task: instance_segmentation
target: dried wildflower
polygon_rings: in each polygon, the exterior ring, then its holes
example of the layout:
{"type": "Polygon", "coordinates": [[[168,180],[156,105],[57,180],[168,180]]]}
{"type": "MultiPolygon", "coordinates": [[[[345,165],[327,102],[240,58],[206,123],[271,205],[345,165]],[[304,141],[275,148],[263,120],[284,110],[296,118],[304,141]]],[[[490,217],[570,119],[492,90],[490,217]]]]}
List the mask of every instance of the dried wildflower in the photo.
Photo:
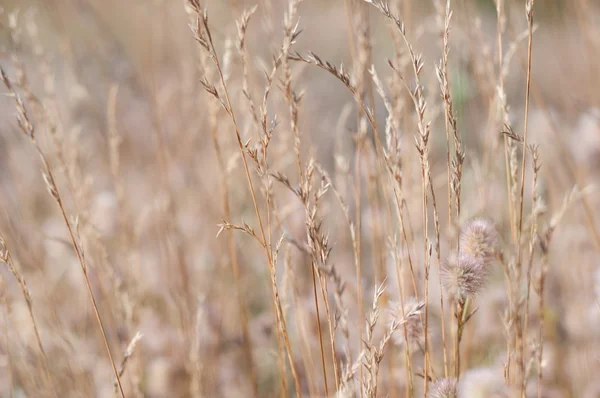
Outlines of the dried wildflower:
{"type": "Polygon", "coordinates": [[[445,378],[443,379],[439,379],[433,384],[427,398],[457,398],[457,383],[455,378],[445,378]]]}
{"type": "MultiPolygon", "coordinates": [[[[424,343],[424,338],[423,325],[420,316],[414,316],[406,318],[406,327],[408,342],[409,346],[413,348],[422,348],[424,343]]],[[[390,302],[388,324],[390,325],[402,319],[413,310],[418,307],[419,303],[414,297],[410,297],[404,300],[404,306],[399,302],[390,302]]],[[[393,341],[396,345],[401,346],[405,344],[405,336],[401,329],[400,332],[393,334],[393,341]]]]}
{"type": "Polygon", "coordinates": [[[487,272],[482,260],[462,252],[457,259],[450,259],[444,264],[441,275],[444,286],[447,290],[448,294],[462,301],[469,297],[475,297],[483,287],[487,276],[487,272]]]}
{"type": "Polygon", "coordinates": [[[460,237],[460,246],[461,252],[470,255],[475,258],[480,259],[486,263],[490,261],[493,257],[498,245],[498,235],[492,222],[488,220],[480,218],[470,220],[463,228],[460,237]]]}

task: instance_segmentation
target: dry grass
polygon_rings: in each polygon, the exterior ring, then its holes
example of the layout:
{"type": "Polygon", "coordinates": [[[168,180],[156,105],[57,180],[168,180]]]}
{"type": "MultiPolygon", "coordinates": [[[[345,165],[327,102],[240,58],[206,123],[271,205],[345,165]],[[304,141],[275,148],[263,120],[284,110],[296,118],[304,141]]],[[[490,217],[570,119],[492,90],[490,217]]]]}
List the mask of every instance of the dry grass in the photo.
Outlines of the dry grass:
{"type": "Polygon", "coordinates": [[[32,0],[6,5],[1,16],[3,54],[0,62],[5,90],[0,139],[0,349],[0,397],[236,397],[240,396],[355,397],[596,397],[600,391],[595,372],[600,366],[600,286],[597,179],[600,174],[600,81],[594,68],[600,44],[594,21],[600,10],[594,2],[474,1],[294,0],[147,2],[87,1],[47,3],[32,0]]]}

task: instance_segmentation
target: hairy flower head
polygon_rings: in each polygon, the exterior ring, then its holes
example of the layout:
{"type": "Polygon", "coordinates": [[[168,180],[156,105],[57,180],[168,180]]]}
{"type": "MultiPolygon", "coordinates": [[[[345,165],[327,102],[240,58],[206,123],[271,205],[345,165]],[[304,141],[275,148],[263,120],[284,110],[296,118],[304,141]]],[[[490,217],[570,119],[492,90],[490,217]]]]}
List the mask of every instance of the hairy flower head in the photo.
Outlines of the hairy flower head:
{"type": "Polygon", "coordinates": [[[450,259],[444,264],[441,276],[444,287],[451,296],[459,300],[464,300],[468,297],[473,298],[482,290],[487,278],[487,271],[482,260],[462,252],[456,259],[450,259]]]}
{"type": "Polygon", "coordinates": [[[428,398],[457,398],[457,384],[456,379],[452,378],[446,378],[442,379],[439,379],[432,384],[431,389],[428,395],[428,398]]]}
{"type": "Polygon", "coordinates": [[[460,236],[460,246],[461,252],[470,255],[477,259],[481,259],[485,264],[492,260],[497,249],[498,245],[498,235],[493,223],[491,221],[481,218],[476,218],[467,222],[465,226],[462,228],[460,236]]]}
{"type": "Polygon", "coordinates": [[[390,302],[388,323],[391,324],[405,318],[406,322],[401,326],[399,331],[393,335],[393,339],[394,343],[400,346],[405,345],[405,338],[403,328],[406,327],[407,336],[408,343],[411,348],[419,348],[423,347],[424,339],[423,325],[420,316],[414,316],[406,317],[407,314],[419,307],[419,302],[413,297],[409,297],[404,300],[404,306],[402,306],[400,302],[390,302]]]}

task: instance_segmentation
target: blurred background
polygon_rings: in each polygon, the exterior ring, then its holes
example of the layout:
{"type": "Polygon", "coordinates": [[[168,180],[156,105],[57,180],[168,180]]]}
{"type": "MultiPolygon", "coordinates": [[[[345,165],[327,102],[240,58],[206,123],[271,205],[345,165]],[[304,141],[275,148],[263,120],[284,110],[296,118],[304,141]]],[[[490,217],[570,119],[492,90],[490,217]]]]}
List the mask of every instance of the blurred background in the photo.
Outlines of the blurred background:
{"type": "MultiPolygon", "coordinates": [[[[1,0],[0,64],[22,97],[87,262],[89,277],[117,367],[121,365],[132,340],[136,343],[121,375],[127,396],[162,397],[223,396],[278,396],[281,390],[270,277],[263,248],[244,231],[217,232],[224,221],[259,229],[231,118],[201,86],[204,75],[221,91],[217,74],[193,35],[194,14],[184,1],[148,0],[1,0]],[[245,306],[253,363],[246,363],[240,304],[245,306]],[[239,263],[239,280],[233,275],[231,241],[239,263]]],[[[546,287],[544,374],[545,397],[600,397],[600,339],[599,196],[594,188],[600,178],[600,2],[587,0],[546,1],[535,4],[528,142],[538,144],[541,168],[537,185],[543,208],[539,213],[540,231],[551,222],[575,186],[587,192],[569,205],[551,240],[546,287]]],[[[49,364],[44,364],[22,288],[8,266],[0,266],[0,397],[115,397],[114,376],[65,222],[45,183],[37,150],[18,127],[14,99],[7,94],[0,99],[0,236],[31,293],[31,308],[49,364]]],[[[304,56],[310,51],[337,66],[342,64],[358,82],[358,35],[368,38],[368,68],[372,63],[390,97],[400,105],[403,192],[410,228],[411,247],[397,250],[398,228],[386,220],[383,198],[394,192],[372,173],[376,151],[367,148],[357,165],[355,134],[367,125],[347,87],[327,72],[306,63],[290,62],[293,90],[303,94],[298,114],[302,159],[314,158],[332,177],[335,188],[348,205],[353,222],[362,228],[362,294],[365,312],[370,309],[374,286],[386,280],[389,285],[382,306],[399,299],[393,251],[422,265],[421,170],[413,139],[418,133],[414,109],[406,92],[394,78],[387,59],[397,61],[412,84],[413,77],[404,44],[388,20],[373,8],[357,0],[303,0],[294,15],[302,32],[291,48],[304,56]]],[[[506,21],[502,47],[506,119],[499,115],[498,17],[496,1],[453,0],[448,69],[454,110],[465,151],[460,220],[448,225],[444,107],[435,70],[442,55],[443,1],[394,0],[389,4],[406,25],[406,34],[416,53],[423,53],[422,79],[431,129],[428,155],[442,223],[441,258],[445,258],[463,221],[481,216],[494,220],[506,258],[512,255],[503,140],[504,121],[523,134],[528,35],[524,1],[503,1],[506,21]]],[[[249,107],[248,96],[260,114],[267,73],[282,47],[287,0],[207,0],[208,22],[243,139],[257,145],[261,135],[249,107]],[[237,20],[255,3],[259,6],[248,24],[245,41],[246,70],[239,52],[237,20]]],[[[307,240],[305,210],[290,190],[273,180],[266,190],[262,177],[248,159],[264,219],[270,205],[277,217],[272,233],[273,244],[285,234],[277,265],[277,279],[304,396],[325,396],[309,256],[296,246],[307,240]]],[[[499,264],[477,302],[478,312],[470,322],[463,347],[466,397],[494,397],[483,385],[502,384],[506,344],[504,314],[510,303],[503,272],[499,264]]],[[[352,355],[357,357],[364,320],[356,309],[357,279],[349,226],[335,195],[328,193],[319,212],[332,249],[330,260],[346,283],[352,355]]],[[[290,116],[281,72],[276,73],[268,106],[269,125],[276,114],[279,121],[269,152],[269,170],[286,174],[294,187],[299,184],[290,116]]],[[[390,345],[380,372],[379,396],[403,396],[406,383],[402,347],[390,345]]],[[[432,318],[431,345],[440,347],[438,266],[432,266],[432,318]]],[[[372,104],[383,142],[387,110],[378,94],[372,104]]],[[[527,161],[525,212],[531,214],[532,165],[527,161]]],[[[383,309],[376,336],[383,336],[388,312],[383,309]]],[[[334,371],[328,362],[329,392],[334,391],[334,371]]],[[[328,325],[321,296],[320,328],[328,325]]],[[[531,263],[541,265],[543,255],[534,251],[531,263]]],[[[288,396],[294,396],[292,377],[288,374],[288,396]]],[[[535,385],[527,387],[528,396],[537,396],[535,385]]],[[[420,377],[414,396],[423,396],[420,377]]],[[[441,354],[436,354],[434,367],[441,369],[441,354]]],[[[434,225],[430,217],[428,232],[433,241],[434,225]]]]}

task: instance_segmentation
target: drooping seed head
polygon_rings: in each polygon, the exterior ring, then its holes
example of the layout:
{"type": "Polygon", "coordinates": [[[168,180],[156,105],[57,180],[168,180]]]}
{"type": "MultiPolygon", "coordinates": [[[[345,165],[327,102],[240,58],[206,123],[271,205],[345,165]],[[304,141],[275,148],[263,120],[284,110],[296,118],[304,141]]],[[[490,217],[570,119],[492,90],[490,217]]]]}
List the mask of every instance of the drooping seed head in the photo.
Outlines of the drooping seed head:
{"type": "Polygon", "coordinates": [[[432,384],[431,389],[428,395],[428,398],[457,398],[457,384],[456,379],[452,378],[446,378],[442,379],[439,379],[432,384]]]}
{"type": "Polygon", "coordinates": [[[461,253],[456,260],[452,258],[446,261],[443,267],[441,276],[443,284],[448,294],[461,301],[465,300],[467,297],[474,298],[481,290],[486,282],[487,276],[486,268],[482,260],[467,254],[461,253]]]}
{"type": "Polygon", "coordinates": [[[477,218],[468,221],[461,231],[460,238],[460,248],[461,252],[468,254],[487,263],[492,260],[498,246],[498,235],[494,225],[491,221],[481,218],[477,218]]]}

